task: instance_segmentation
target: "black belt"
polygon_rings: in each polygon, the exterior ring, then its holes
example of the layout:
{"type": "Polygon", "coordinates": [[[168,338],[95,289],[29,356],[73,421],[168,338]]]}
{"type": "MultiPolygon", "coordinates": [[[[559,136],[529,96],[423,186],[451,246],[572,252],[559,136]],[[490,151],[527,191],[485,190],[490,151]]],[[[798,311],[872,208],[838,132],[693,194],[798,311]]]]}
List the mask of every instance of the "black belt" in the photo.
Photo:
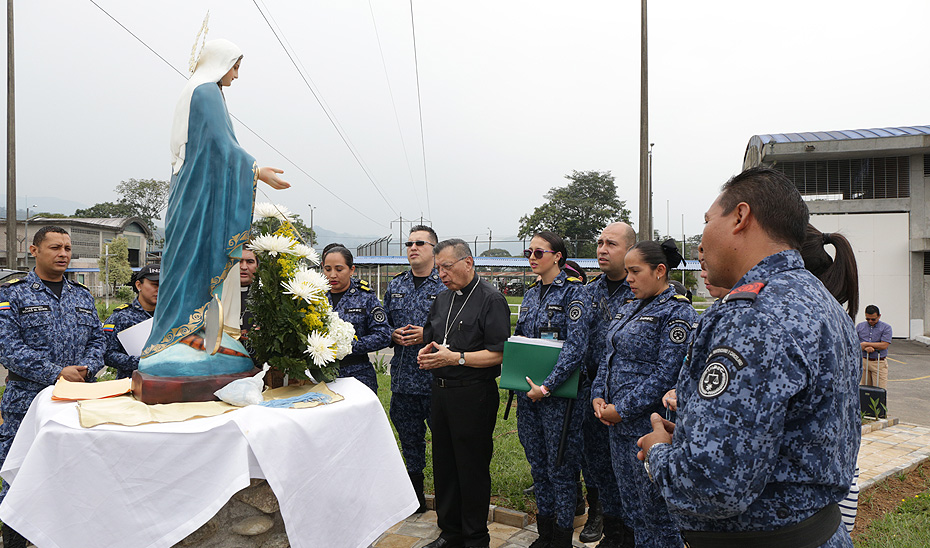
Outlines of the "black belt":
{"type": "Polygon", "coordinates": [[[351,354],[346,356],[340,361],[340,365],[343,366],[354,365],[368,363],[370,361],[367,353],[365,354],[351,354]]]}
{"type": "Polygon", "coordinates": [[[34,382],[19,375],[11,371],[8,371],[8,380],[16,381],[21,382],[34,382]]]}
{"type": "Polygon", "coordinates": [[[487,382],[492,379],[455,380],[457,379],[446,379],[438,377],[434,377],[432,383],[434,387],[444,388],[461,387],[469,386],[481,383],[487,382]]]}
{"type": "Polygon", "coordinates": [[[796,524],[769,531],[728,532],[682,531],[682,536],[685,541],[685,546],[689,548],[817,548],[827,542],[836,532],[841,522],[841,514],[838,504],[832,503],[808,518],[796,524]]]}

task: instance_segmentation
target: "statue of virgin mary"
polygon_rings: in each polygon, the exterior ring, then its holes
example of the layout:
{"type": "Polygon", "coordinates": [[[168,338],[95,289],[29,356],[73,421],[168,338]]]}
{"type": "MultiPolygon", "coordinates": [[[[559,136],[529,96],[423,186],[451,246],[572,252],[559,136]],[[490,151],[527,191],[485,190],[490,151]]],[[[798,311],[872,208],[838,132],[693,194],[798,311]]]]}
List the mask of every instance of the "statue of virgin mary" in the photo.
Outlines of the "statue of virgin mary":
{"type": "Polygon", "coordinates": [[[245,348],[238,342],[240,297],[237,263],[249,235],[257,180],[261,180],[277,190],[291,186],[277,175],[283,171],[273,168],[259,168],[254,158],[237,143],[222,90],[237,78],[242,55],[238,47],[225,39],[207,41],[176,106],[171,139],[172,173],[166,219],[166,237],[160,278],[159,293],[152,330],[144,348],[139,366],[140,372],[161,377],[219,375],[245,372],[254,367],[245,348]],[[222,326],[222,336],[218,326],[211,326],[211,313],[222,326]],[[227,281],[230,271],[235,275],[227,281]]]}

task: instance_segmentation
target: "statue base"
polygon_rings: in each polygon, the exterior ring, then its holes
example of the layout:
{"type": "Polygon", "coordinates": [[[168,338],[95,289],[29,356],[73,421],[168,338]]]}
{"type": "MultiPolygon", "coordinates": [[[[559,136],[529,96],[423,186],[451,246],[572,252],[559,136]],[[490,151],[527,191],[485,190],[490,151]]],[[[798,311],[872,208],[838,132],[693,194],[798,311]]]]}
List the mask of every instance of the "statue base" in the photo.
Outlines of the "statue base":
{"type": "Polygon", "coordinates": [[[261,372],[256,367],[251,370],[240,373],[204,376],[187,376],[165,377],[156,376],[141,372],[137,370],[133,372],[131,385],[133,396],[138,400],[150,405],[184,402],[194,402],[217,401],[214,392],[235,380],[253,376],[261,372]]]}

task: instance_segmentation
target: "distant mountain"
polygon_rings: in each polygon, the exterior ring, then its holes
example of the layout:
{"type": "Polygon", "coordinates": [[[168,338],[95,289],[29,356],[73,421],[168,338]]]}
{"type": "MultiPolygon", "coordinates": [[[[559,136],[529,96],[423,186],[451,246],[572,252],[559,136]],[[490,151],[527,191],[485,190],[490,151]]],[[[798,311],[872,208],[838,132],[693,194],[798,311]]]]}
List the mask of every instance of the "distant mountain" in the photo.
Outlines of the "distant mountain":
{"type": "MultiPolygon", "coordinates": [[[[89,207],[87,204],[55,197],[45,197],[23,196],[18,194],[17,201],[23,203],[28,197],[30,217],[40,212],[59,213],[70,216],[74,213],[76,209],[83,209],[89,207]]],[[[0,217],[6,218],[6,197],[4,193],[0,201],[3,205],[0,208],[0,217]]],[[[26,215],[26,207],[17,208],[17,219],[25,219],[26,215]]]]}
{"type": "MultiPolygon", "coordinates": [[[[319,252],[327,245],[331,243],[341,243],[347,248],[355,254],[358,246],[372,242],[386,235],[376,236],[372,235],[364,236],[332,231],[319,226],[314,226],[314,230],[316,234],[317,242],[315,247],[319,252]]],[[[393,241],[394,245],[392,251],[396,253],[397,244],[395,236],[393,241]]]]}

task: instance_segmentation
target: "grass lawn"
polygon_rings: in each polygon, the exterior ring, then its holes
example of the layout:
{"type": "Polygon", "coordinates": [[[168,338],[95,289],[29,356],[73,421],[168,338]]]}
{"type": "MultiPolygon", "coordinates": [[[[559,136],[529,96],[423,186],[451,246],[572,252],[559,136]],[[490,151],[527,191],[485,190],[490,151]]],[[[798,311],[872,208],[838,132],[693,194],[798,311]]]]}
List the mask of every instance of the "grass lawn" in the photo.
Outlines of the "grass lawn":
{"type": "Polygon", "coordinates": [[[853,534],[854,544],[857,548],[924,548],[930,545],[930,463],[925,463],[910,472],[898,474],[888,478],[880,484],[860,494],[856,528],[853,534]]]}
{"type": "MultiPolygon", "coordinates": [[[[508,421],[503,421],[503,414],[507,401],[507,391],[500,391],[501,402],[494,434],[494,452],[490,468],[492,484],[491,495],[493,504],[521,511],[535,511],[535,500],[522,494],[522,490],[532,483],[529,466],[517,435],[516,416],[515,409],[511,411],[508,421]]],[[[427,431],[427,438],[425,480],[425,490],[429,493],[434,492],[432,466],[431,432],[427,431]]],[[[378,395],[386,413],[388,413],[390,398],[390,376],[378,374],[379,389],[378,395]]],[[[392,423],[392,428],[396,440],[397,435],[392,423]]]]}

